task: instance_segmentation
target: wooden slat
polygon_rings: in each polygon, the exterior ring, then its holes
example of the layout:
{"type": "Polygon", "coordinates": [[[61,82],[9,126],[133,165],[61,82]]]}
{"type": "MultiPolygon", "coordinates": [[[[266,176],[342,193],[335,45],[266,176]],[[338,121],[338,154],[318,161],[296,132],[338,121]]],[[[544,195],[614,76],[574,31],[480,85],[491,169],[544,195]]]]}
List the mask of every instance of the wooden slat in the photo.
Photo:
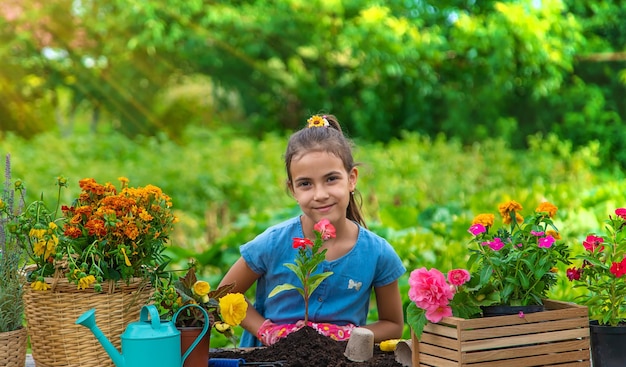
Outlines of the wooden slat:
{"type": "Polygon", "coordinates": [[[563,362],[575,362],[588,361],[588,352],[582,351],[576,351],[572,352],[568,352],[548,355],[535,356],[522,358],[506,358],[506,357],[496,361],[488,362],[482,362],[475,364],[462,364],[463,367],[500,367],[504,366],[509,367],[544,366],[563,362]]]}
{"type": "Polygon", "coordinates": [[[463,352],[488,349],[520,346],[529,345],[537,343],[542,343],[559,341],[580,338],[584,338],[589,335],[588,330],[580,329],[576,329],[574,330],[569,330],[561,331],[509,337],[506,337],[494,339],[464,342],[461,343],[461,351],[463,352]]]}
{"type": "Polygon", "coordinates": [[[535,323],[529,323],[521,325],[508,326],[484,329],[470,330],[463,331],[461,334],[461,340],[466,341],[501,337],[508,336],[528,334],[550,331],[554,331],[584,328],[589,329],[589,321],[585,318],[576,318],[572,319],[556,320],[552,321],[535,323]]]}
{"type": "Polygon", "coordinates": [[[420,353],[424,355],[429,355],[438,356],[449,360],[460,361],[461,359],[461,354],[458,350],[454,350],[440,347],[439,346],[422,343],[420,343],[420,353]]]}
{"type": "Polygon", "coordinates": [[[585,351],[588,360],[590,358],[589,341],[584,339],[579,339],[575,340],[566,341],[513,348],[509,348],[504,351],[501,349],[496,349],[464,353],[461,354],[461,362],[467,364],[496,360],[501,359],[503,354],[508,358],[515,358],[541,355],[546,354],[574,351],[585,351]]]}

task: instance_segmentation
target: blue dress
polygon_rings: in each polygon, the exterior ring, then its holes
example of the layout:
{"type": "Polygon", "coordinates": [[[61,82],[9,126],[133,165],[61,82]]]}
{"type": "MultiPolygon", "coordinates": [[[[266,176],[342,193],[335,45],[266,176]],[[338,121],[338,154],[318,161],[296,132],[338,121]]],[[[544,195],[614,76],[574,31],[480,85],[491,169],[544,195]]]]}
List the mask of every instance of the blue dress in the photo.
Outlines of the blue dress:
{"type": "MultiPolygon", "coordinates": [[[[334,274],[326,278],[312,294],[309,301],[309,320],[315,322],[325,322],[343,325],[350,323],[359,326],[366,324],[371,296],[373,288],[388,285],[404,274],[406,270],[396,252],[386,240],[363,227],[359,226],[358,238],[353,248],[346,255],[331,261],[322,261],[316,272],[330,271],[334,274]]],[[[304,319],[304,300],[297,290],[284,291],[270,298],[266,296],[279,284],[289,283],[301,288],[301,283],[294,273],[283,264],[293,263],[298,250],[293,248],[293,237],[304,238],[300,217],[296,217],[269,228],[254,239],[240,247],[242,257],[254,272],[261,275],[257,281],[255,309],[266,318],[277,324],[292,324],[304,319]]],[[[240,343],[240,347],[249,347],[262,346],[258,338],[244,330],[240,343]]]]}

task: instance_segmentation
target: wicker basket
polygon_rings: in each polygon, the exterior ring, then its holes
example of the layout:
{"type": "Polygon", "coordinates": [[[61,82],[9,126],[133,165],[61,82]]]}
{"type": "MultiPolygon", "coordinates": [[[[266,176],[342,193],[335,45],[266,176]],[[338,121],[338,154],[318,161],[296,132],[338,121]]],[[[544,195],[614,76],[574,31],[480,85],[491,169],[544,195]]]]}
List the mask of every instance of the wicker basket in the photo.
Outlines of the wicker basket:
{"type": "Polygon", "coordinates": [[[27,349],[27,328],[22,328],[14,331],[4,332],[0,333],[0,366],[11,367],[21,367],[25,366],[26,353],[27,349]]]}
{"type": "Polygon", "coordinates": [[[68,282],[66,278],[46,278],[46,282],[52,285],[52,289],[45,291],[34,291],[28,286],[24,296],[26,318],[31,342],[32,354],[37,367],[114,367],[111,359],[89,329],[75,324],[78,317],[91,308],[96,308],[96,320],[98,327],[121,353],[121,335],[128,324],[138,320],[141,307],[148,303],[153,291],[146,280],[137,279],[128,285],[122,283],[112,284],[100,294],[90,289],[78,290],[76,285],[68,282]]]}

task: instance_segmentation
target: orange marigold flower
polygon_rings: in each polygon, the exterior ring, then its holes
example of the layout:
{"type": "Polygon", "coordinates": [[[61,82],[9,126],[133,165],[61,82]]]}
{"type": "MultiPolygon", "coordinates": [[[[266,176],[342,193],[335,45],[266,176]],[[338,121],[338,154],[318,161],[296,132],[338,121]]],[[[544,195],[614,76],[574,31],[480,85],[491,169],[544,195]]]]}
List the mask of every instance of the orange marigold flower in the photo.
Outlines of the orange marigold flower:
{"type": "Polygon", "coordinates": [[[552,218],[555,216],[558,208],[554,205],[551,203],[546,201],[539,204],[535,211],[539,213],[544,212],[548,213],[549,217],[552,218]]]}
{"type": "Polygon", "coordinates": [[[89,235],[93,235],[102,237],[106,235],[107,232],[104,221],[99,219],[91,219],[85,224],[85,228],[89,229],[88,230],[89,235]]]}
{"type": "Polygon", "coordinates": [[[476,224],[480,224],[486,227],[492,227],[494,223],[495,215],[491,214],[479,214],[474,219],[473,218],[472,225],[476,224]]]}
{"type": "Polygon", "coordinates": [[[554,230],[547,230],[546,233],[546,235],[552,236],[555,240],[561,240],[562,238],[559,232],[558,232],[554,230]]]}
{"type": "Polygon", "coordinates": [[[65,236],[72,238],[77,238],[81,236],[82,234],[82,230],[81,232],[80,228],[68,225],[67,224],[64,228],[64,232],[65,236]]]}
{"type": "Polygon", "coordinates": [[[522,210],[524,208],[517,202],[512,200],[505,203],[500,204],[498,208],[499,212],[503,218],[506,217],[510,217],[510,213],[513,212],[518,212],[522,210]]]}
{"type": "Polygon", "coordinates": [[[129,223],[124,229],[124,233],[129,239],[134,240],[136,239],[139,234],[139,231],[136,225],[131,223],[129,223]]]}

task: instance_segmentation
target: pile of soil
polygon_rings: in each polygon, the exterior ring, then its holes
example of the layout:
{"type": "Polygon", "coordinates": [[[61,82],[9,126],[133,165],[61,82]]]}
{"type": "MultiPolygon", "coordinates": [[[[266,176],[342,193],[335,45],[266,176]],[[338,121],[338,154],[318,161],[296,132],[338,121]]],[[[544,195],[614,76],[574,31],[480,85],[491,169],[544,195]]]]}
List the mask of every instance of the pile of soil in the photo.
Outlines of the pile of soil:
{"type": "Polygon", "coordinates": [[[403,367],[400,363],[396,362],[394,352],[382,352],[376,344],[374,348],[374,356],[366,362],[353,362],[346,358],[344,354],[348,341],[335,341],[321,334],[309,327],[305,327],[282,339],[270,347],[243,350],[231,349],[211,349],[209,358],[242,358],[247,362],[274,362],[281,361],[283,367],[345,367],[349,366],[370,367],[403,367]]]}

